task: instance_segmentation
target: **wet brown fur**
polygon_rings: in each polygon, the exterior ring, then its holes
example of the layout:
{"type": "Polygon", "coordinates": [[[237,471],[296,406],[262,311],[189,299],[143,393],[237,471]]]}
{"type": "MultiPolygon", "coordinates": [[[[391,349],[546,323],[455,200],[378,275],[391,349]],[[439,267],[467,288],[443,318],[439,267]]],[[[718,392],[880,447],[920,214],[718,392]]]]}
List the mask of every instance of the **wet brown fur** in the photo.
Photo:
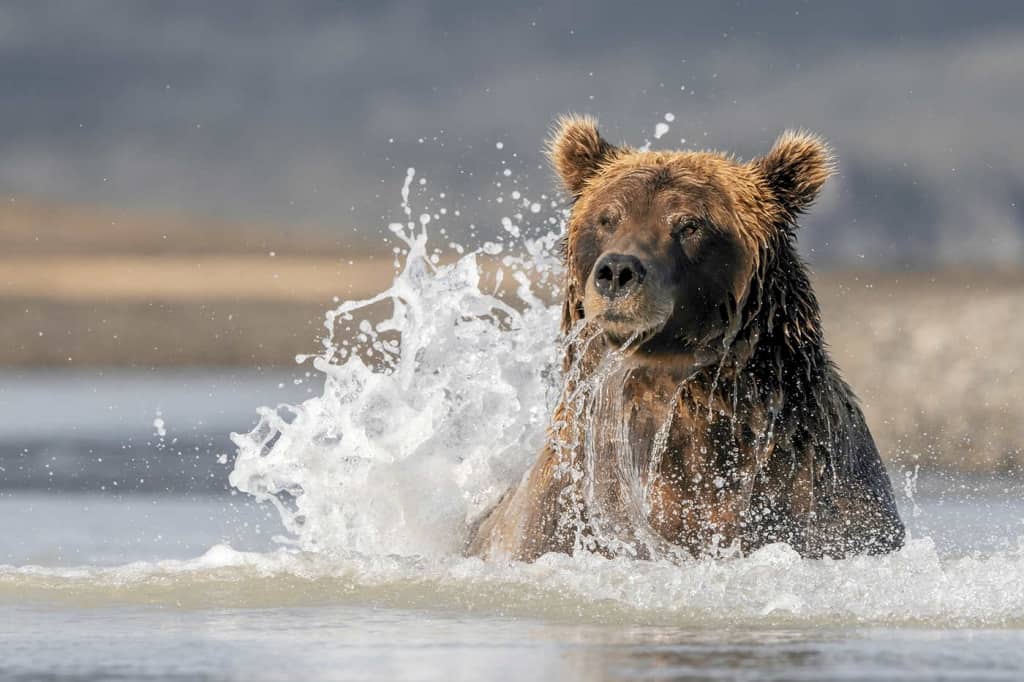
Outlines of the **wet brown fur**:
{"type": "Polygon", "coordinates": [[[590,118],[566,117],[558,122],[548,152],[573,204],[564,246],[567,269],[562,326],[566,341],[566,386],[552,421],[549,442],[531,471],[474,529],[466,549],[472,555],[532,560],[549,551],[570,552],[577,548],[642,557],[712,553],[727,545],[747,552],[770,542],[785,541],[808,558],[884,552],[901,547],[904,533],[886,473],[856,399],[830,360],[822,333],[819,310],[805,266],[795,248],[796,219],[814,199],[834,169],[831,154],[822,139],[804,132],[785,132],[766,155],[746,164],[716,152],[643,152],[607,144],[590,118]],[[589,382],[615,347],[596,319],[587,319],[586,307],[598,310],[606,303],[593,293],[592,267],[608,246],[637,249],[656,262],[680,246],[663,223],[677,213],[696,216],[716,234],[681,241],[686,255],[661,266],[662,278],[647,284],[654,292],[618,306],[638,319],[661,314],[665,296],[709,292],[703,317],[673,325],[679,311],[597,383],[589,382]],[[639,501],[624,492],[623,477],[637,476],[644,494],[639,501]],[[589,427],[596,446],[587,461],[582,444],[589,427]],[[616,458],[625,450],[636,458],[627,472],[616,458]],[[704,255],[709,238],[731,246],[704,255]],[[584,385],[598,396],[582,400],[577,389],[584,385]],[[590,467],[588,489],[579,477],[580,467],[590,467]]]}

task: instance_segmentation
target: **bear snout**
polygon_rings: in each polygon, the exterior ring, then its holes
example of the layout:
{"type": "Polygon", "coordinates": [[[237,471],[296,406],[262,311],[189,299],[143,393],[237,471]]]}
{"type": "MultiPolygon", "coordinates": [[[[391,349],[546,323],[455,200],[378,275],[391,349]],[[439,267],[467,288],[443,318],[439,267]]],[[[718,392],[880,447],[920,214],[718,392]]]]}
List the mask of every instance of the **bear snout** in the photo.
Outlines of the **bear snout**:
{"type": "Polygon", "coordinates": [[[637,256],[615,253],[603,255],[595,266],[594,285],[597,292],[603,297],[610,300],[624,296],[636,290],[643,282],[646,277],[647,269],[637,256]]]}

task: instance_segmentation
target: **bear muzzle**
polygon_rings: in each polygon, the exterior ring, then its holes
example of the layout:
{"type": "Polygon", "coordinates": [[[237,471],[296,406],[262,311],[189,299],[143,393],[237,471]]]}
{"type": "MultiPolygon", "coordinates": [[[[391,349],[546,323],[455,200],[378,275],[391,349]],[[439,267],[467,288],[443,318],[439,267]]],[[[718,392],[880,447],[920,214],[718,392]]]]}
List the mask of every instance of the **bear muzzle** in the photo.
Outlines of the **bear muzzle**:
{"type": "Polygon", "coordinates": [[[638,257],[631,255],[612,253],[603,256],[595,266],[594,285],[597,292],[606,299],[613,299],[628,295],[640,287],[646,278],[647,269],[638,257]]]}
{"type": "Polygon", "coordinates": [[[673,308],[670,292],[666,290],[663,273],[654,264],[647,262],[640,256],[628,253],[608,252],[601,256],[595,264],[587,283],[584,299],[585,316],[599,324],[613,342],[622,342],[631,339],[645,339],[662,328],[671,315],[673,308]]]}

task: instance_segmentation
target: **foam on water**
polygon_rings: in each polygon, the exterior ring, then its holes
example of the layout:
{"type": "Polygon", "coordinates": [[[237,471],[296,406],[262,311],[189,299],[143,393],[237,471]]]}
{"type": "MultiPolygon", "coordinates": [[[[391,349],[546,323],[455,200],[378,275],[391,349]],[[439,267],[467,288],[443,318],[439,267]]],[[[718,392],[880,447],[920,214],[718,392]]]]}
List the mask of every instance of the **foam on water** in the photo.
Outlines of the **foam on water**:
{"type": "Polygon", "coordinates": [[[697,625],[907,625],[937,627],[1024,627],[1024,551],[942,560],[929,539],[912,540],[901,552],[886,557],[863,557],[842,561],[807,561],[783,545],[768,546],[743,559],[666,562],[607,559],[592,555],[547,555],[534,564],[491,563],[454,556],[426,558],[351,553],[331,554],[283,549],[269,553],[242,553],[220,545],[195,560],[130,564],[115,568],[56,569],[0,567],[0,603],[37,600],[75,606],[112,605],[155,605],[185,608],[302,606],[326,603],[454,610],[493,615],[511,615],[604,622],[697,625]]]}

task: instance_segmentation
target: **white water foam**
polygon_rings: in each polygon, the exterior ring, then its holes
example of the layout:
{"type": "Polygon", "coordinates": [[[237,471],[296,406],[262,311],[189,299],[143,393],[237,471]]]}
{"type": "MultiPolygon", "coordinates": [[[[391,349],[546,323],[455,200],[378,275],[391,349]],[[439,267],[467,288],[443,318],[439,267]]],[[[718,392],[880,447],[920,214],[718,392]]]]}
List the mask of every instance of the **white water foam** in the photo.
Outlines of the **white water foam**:
{"type": "Polygon", "coordinates": [[[324,350],[311,361],[325,379],[323,394],[304,403],[261,409],[259,425],[249,434],[233,435],[239,453],[229,482],[237,488],[277,505],[292,541],[304,550],[431,556],[456,554],[463,544],[468,523],[496,502],[502,493],[523,474],[542,444],[553,397],[558,387],[557,306],[546,304],[537,293],[557,277],[556,260],[550,255],[556,234],[526,240],[510,217],[502,221],[510,238],[520,238],[523,255],[506,255],[498,262],[488,256],[506,250],[493,242],[446,265],[428,248],[427,215],[414,222],[409,194],[416,172],[410,168],[401,192],[406,221],[388,226],[406,249],[404,265],[388,290],[368,300],[346,302],[327,314],[324,350]],[[511,277],[518,306],[483,290],[482,281],[490,275],[500,284],[511,277]]]}
{"type": "Polygon", "coordinates": [[[283,549],[269,553],[243,553],[218,545],[198,559],[131,564],[114,568],[61,569],[32,567],[0,567],[0,603],[40,600],[69,606],[156,605],[183,608],[236,607],[242,608],[336,604],[455,610],[485,615],[511,615],[610,623],[641,623],[685,626],[872,625],[938,627],[1024,627],[1024,549],[982,557],[941,559],[929,539],[912,540],[902,551],[888,556],[806,561],[785,545],[770,545],[743,559],[676,562],[602,558],[596,555],[546,555],[534,564],[491,562],[454,556],[425,558],[345,553],[341,555],[283,549]]]}

